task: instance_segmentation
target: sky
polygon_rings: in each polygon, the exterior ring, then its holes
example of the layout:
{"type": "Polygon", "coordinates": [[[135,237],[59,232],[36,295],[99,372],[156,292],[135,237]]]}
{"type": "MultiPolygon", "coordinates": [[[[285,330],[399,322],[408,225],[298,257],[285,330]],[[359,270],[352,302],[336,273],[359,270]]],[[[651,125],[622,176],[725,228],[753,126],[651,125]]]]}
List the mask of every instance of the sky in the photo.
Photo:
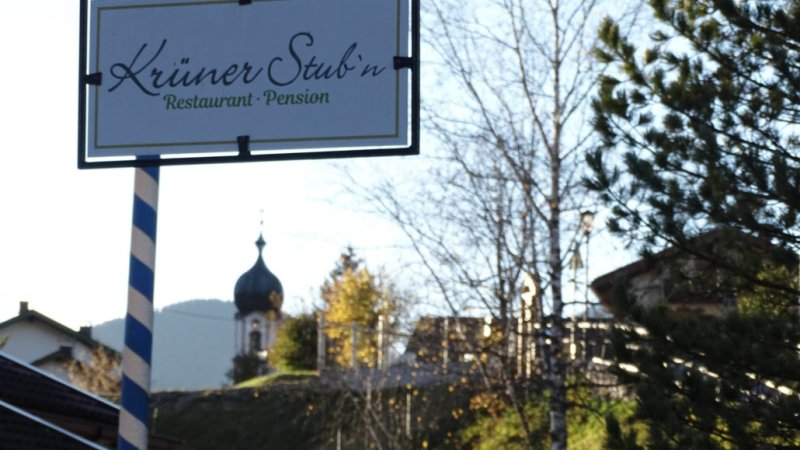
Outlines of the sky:
{"type": "MultiPolygon", "coordinates": [[[[125,316],[135,168],[77,170],[77,88],[79,1],[43,0],[39,2],[0,1],[0,40],[4,61],[0,75],[0,85],[4,85],[0,177],[0,322],[17,314],[20,301],[29,301],[30,307],[73,328],[125,316]]],[[[321,285],[345,247],[350,244],[373,267],[389,265],[399,236],[391,225],[364,213],[342,193],[342,169],[365,160],[298,161],[168,167],[161,169],[154,304],[156,308],[191,299],[232,300],[235,282],[257,259],[256,240],[262,228],[267,245],[264,251],[266,264],[282,281],[285,293],[284,309],[291,313],[309,309],[321,285]]],[[[380,166],[406,164],[395,157],[368,162],[380,166]]]]}
{"type": "MultiPolygon", "coordinates": [[[[30,307],[72,328],[99,323],[126,315],[134,168],[77,170],[77,87],[79,0],[0,1],[0,47],[4,61],[0,73],[2,116],[0,149],[0,321],[16,316],[20,301],[28,301],[30,307]]],[[[281,279],[285,293],[284,309],[291,314],[310,309],[318,296],[319,288],[345,247],[351,244],[370,267],[392,267],[403,239],[392,225],[361,211],[362,207],[342,192],[344,167],[361,164],[373,164],[375,171],[400,170],[416,163],[413,158],[390,157],[370,160],[298,161],[168,167],[161,169],[154,304],[156,308],[191,299],[232,300],[235,281],[256,262],[257,252],[254,243],[262,229],[267,244],[264,253],[267,266],[281,279]]],[[[611,243],[614,254],[620,254],[621,246],[611,243]]],[[[605,261],[622,261],[617,256],[605,261]]]]}

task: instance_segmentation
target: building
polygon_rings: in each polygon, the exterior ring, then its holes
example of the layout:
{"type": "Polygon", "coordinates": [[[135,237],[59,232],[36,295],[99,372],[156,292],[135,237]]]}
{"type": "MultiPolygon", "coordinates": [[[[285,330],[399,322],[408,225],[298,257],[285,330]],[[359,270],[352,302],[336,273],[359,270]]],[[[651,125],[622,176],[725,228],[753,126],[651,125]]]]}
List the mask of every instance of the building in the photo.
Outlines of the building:
{"type": "Polygon", "coordinates": [[[474,362],[485,349],[484,334],[486,326],[484,319],[471,317],[446,317],[424,316],[417,321],[413,332],[408,341],[403,359],[408,362],[423,364],[440,364],[444,366],[464,362],[474,362]]]}
{"type": "Polygon", "coordinates": [[[235,315],[236,325],[236,333],[235,340],[237,348],[237,357],[234,361],[241,361],[243,356],[257,357],[260,362],[258,373],[263,374],[268,372],[267,360],[269,352],[275,342],[277,331],[283,321],[281,310],[283,299],[283,289],[279,280],[267,267],[263,258],[263,250],[266,244],[261,234],[255,243],[258,249],[258,256],[254,265],[240,277],[236,283],[234,291],[234,300],[237,310],[235,315]]]}
{"type": "Polygon", "coordinates": [[[29,308],[28,302],[20,302],[20,307],[18,315],[0,324],[0,339],[3,343],[2,350],[13,357],[52,374],[64,380],[69,380],[67,365],[74,361],[90,363],[92,351],[99,347],[118,358],[119,353],[94,340],[91,335],[92,331],[91,327],[82,327],[76,331],[34,310],[29,308]]]}
{"type": "Polygon", "coordinates": [[[613,292],[615,284],[626,283],[629,293],[641,307],[651,307],[661,305],[678,314],[701,314],[717,316],[736,309],[743,290],[737,286],[753,284],[746,279],[754,279],[769,271],[778,277],[782,272],[787,279],[775,280],[776,284],[792,285],[797,276],[797,256],[766,241],[732,229],[716,229],[688,241],[680,248],[672,247],[622,267],[597,278],[591,283],[591,288],[603,305],[613,312],[613,292]],[[788,270],[782,271],[776,269],[781,267],[788,270]]]}

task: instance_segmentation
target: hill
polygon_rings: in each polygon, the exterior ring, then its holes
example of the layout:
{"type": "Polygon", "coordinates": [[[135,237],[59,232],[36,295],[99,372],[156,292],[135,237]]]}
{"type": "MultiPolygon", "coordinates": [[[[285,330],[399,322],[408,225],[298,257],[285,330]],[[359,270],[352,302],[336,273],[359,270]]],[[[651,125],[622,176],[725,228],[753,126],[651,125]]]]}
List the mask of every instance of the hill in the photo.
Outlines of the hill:
{"type": "MultiPolygon", "coordinates": [[[[235,350],[234,343],[234,316],[236,309],[233,303],[219,300],[193,300],[171,305],[155,312],[152,372],[152,390],[178,389],[193,390],[219,387],[228,384],[225,374],[230,369],[235,350]]],[[[111,347],[121,351],[124,340],[124,319],[115,319],[93,327],[92,334],[94,338],[111,347]]]]}
{"type": "MultiPolygon", "coordinates": [[[[324,382],[311,372],[302,374],[286,374],[251,380],[248,386],[195,392],[158,392],[153,395],[152,408],[158,412],[151,425],[158,433],[178,440],[194,450],[214,450],[222,448],[283,450],[340,448],[344,450],[425,448],[443,450],[471,448],[514,450],[526,448],[518,418],[510,407],[492,412],[478,405],[489,398],[482,383],[442,383],[409,389],[405,386],[370,390],[370,408],[364,409],[366,399],[364,390],[349,390],[333,376],[324,382]],[[374,439],[380,436],[381,446],[375,445],[374,439]]],[[[570,450],[600,450],[606,436],[604,414],[613,410],[625,424],[633,412],[630,401],[610,401],[597,399],[590,402],[593,409],[572,411],[569,430],[570,450]]],[[[540,400],[526,406],[534,432],[541,432],[542,448],[546,448],[547,416],[540,400]]],[[[640,436],[647,430],[637,427],[640,436]]]]}
{"type": "MultiPolygon", "coordinates": [[[[364,400],[364,392],[351,391],[335,382],[321,382],[315,374],[307,373],[299,376],[267,377],[253,383],[253,387],[230,388],[197,392],[158,392],[152,397],[152,408],[159,410],[151,426],[160,434],[182,441],[190,448],[198,450],[214,450],[222,448],[283,450],[336,448],[339,439],[343,450],[358,450],[374,448],[369,425],[365,425],[365,411],[360,408],[364,400]]],[[[468,386],[453,390],[451,385],[443,384],[410,391],[404,388],[372,390],[373,414],[380,417],[380,424],[370,421],[372,432],[380,433],[374,427],[387,427],[391,442],[407,444],[390,446],[386,441],[382,448],[434,448],[462,425],[465,417],[454,418],[453,411],[463,411],[469,416],[469,399],[473,391],[468,386]],[[410,413],[412,440],[406,439],[406,400],[413,397],[410,413]]]]}

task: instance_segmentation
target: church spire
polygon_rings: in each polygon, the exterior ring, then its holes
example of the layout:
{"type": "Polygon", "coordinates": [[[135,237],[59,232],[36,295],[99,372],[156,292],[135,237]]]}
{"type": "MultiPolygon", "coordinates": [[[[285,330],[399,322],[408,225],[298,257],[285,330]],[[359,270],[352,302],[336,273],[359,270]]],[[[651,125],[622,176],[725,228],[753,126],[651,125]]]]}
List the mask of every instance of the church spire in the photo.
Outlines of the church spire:
{"type": "Polygon", "coordinates": [[[263,233],[259,233],[258,239],[254,242],[258,250],[258,256],[254,264],[250,269],[240,276],[234,288],[234,301],[240,314],[244,315],[254,311],[266,312],[273,311],[279,314],[283,299],[283,289],[279,280],[266,266],[263,256],[263,250],[266,244],[263,233]]]}
{"type": "Polygon", "coordinates": [[[263,237],[263,233],[260,233],[258,238],[255,242],[259,252],[259,258],[263,257],[262,256],[263,248],[265,247],[266,243],[263,237]]]}
{"type": "Polygon", "coordinates": [[[259,233],[259,237],[255,243],[258,249],[259,253],[259,258],[261,258],[263,250],[266,244],[265,240],[263,239],[264,217],[264,210],[262,209],[260,210],[259,233]]]}

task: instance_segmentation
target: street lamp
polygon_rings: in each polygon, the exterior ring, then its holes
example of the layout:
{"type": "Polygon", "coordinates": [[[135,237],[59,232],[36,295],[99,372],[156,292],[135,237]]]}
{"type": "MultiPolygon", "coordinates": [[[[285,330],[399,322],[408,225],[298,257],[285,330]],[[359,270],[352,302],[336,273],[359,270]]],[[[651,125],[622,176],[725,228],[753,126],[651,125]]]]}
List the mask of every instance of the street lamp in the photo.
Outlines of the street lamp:
{"type": "Polygon", "coordinates": [[[580,221],[581,223],[581,229],[585,237],[586,245],[585,253],[586,257],[586,262],[584,266],[585,270],[584,301],[585,304],[584,319],[588,319],[588,313],[589,303],[588,299],[589,283],[589,245],[590,235],[593,229],[594,212],[587,210],[581,213],[580,221]]]}
{"type": "Polygon", "coordinates": [[[581,219],[580,217],[581,224],[581,228],[584,233],[587,237],[591,233],[593,226],[594,216],[594,212],[588,210],[581,213],[581,219]]]}
{"type": "MultiPolygon", "coordinates": [[[[589,242],[591,233],[593,229],[594,212],[587,210],[582,212],[580,218],[580,226],[585,238],[586,249],[585,247],[586,262],[584,265],[585,274],[584,295],[584,322],[587,322],[589,318],[589,301],[588,297],[589,289],[589,242]]],[[[584,329],[582,336],[582,355],[584,360],[588,357],[587,348],[587,341],[586,330],[584,329]]]]}

